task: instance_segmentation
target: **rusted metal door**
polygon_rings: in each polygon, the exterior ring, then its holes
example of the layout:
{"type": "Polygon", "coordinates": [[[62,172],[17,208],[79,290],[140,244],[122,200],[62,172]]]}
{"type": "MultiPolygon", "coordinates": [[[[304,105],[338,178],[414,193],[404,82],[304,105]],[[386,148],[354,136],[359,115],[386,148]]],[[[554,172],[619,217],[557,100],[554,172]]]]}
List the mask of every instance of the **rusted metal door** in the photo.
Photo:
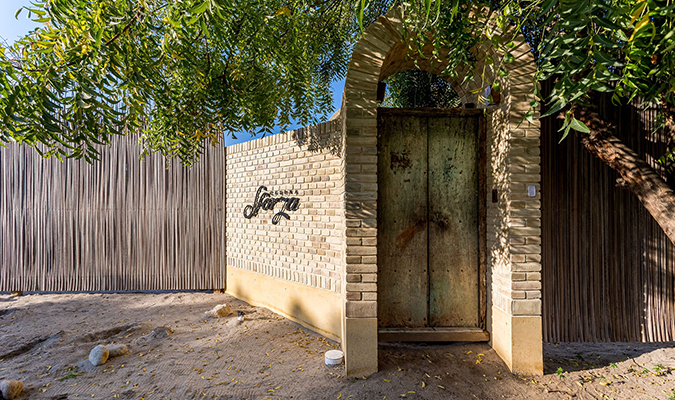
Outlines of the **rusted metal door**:
{"type": "Polygon", "coordinates": [[[488,336],[483,332],[484,312],[484,296],[481,239],[482,205],[484,159],[482,141],[482,116],[474,110],[379,109],[378,116],[378,320],[382,340],[485,340],[488,336]]]}

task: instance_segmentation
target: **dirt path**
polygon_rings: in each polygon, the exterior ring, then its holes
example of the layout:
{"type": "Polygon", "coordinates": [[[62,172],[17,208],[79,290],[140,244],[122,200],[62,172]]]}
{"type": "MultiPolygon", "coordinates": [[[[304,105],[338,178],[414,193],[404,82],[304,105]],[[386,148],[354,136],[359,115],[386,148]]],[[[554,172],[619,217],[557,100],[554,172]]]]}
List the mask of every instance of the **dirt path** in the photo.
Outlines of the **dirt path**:
{"type": "Polygon", "coordinates": [[[668,344],[574,344],[546,345],[545,350],[546,375],[535,379],[513,376],[495,353],[486,344],[464,343],[437,345],[384,344],[380,346],[380,372],[365,379],[344,377],[342,368],[322,365],[324,352],[339,345],[263,308],[252,307],[225,294],[195,293],[158,294],[134,293],[130,294],[63,294],[15,296],[0,295],[0,379],[20,379],[27,385],[22,399],[72,399],[95,398],[146,399],[399,399],[404,398],[419,399],[562,399],[566,398],[599,399],[675,398],[673,375],[675,352],[668,344]],[[110,359],[104,366],[94,367],[86,358],[95,344],[127,343],[132,353],[110,359]],[[234,316],[217,320],[204,318],[204,312],[223,302],[247,313],[242,323],[234,316]]]}

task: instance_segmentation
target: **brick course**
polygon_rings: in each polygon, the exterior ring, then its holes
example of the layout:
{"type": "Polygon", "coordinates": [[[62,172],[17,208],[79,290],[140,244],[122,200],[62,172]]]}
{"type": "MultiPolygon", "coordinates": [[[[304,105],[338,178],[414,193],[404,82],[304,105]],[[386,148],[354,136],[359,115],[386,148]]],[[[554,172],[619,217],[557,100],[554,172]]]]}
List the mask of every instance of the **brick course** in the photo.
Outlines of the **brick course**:
{"type": "Polygon", "coordinates": [[[341,149],[341,121],[330,121],[318,125],[227,147],[227,193],[226,197],[227,217],[227,268],[237,268],[330,291],[341,292],[344,260],[343,240],[344,232],[344,186],[342,177],[344,165],[341,149]],[[297,195],[287,195],[300,198],[300,206],[297,211],[287,212],[291,220],[282,218],[277,225],[272,224],[272,216],[282,208],[278,203],[272,211],[260,210],[257,217],[246,219],[243,214],[244,207],[253,203],[256,192],[262,184],[270,191],[298,191],[297,195]]]}

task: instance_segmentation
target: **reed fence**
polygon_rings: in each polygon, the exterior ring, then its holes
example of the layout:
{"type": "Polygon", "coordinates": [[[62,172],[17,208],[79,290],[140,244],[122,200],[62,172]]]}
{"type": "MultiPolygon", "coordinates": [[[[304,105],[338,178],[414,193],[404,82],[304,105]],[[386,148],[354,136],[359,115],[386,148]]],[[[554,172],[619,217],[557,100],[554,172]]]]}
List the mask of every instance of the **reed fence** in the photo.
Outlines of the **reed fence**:
{"type": "Polygon", "coordinates": [[[119,136],[112,139],[112,144],[101,148],[101,161],[92,165],[76,160],[43,159],[32,149],[14,144],[0,151],[0,291],[102,291],[208,289],[225,288],[225,149],[221,147],[208,147],[195,167],[187,168],[175,162],[168,166],[164,157],[153,155],[139,162],[140,150],[135,138],[119,136]]]}
{"type": "MultiPolygon", "coordinates": [[[[675,247],[633,194],[617,185],[618,174],[586,151],[573,133],[559,145],[561,121],[553,118],[542,119],[542,288],[544,340],[549,342],[568,341],[594,342],[599,341],[675,341],[675,247]]],[[[656,161],[667,149],[669,138],[674,132],[655,131],[656,109],[641,107],[638,101],[626,106],[614,106],[609,96],[601,96],[595,101],[601,115],[616,125],[617,136],[654,166],[658,166],[656,161]]],[[[551,82],[543,85],[544,92],[551,91],[551,82]]],[[[662,171],[669,183],[673,184],[673,177],[662,171]]]]}

